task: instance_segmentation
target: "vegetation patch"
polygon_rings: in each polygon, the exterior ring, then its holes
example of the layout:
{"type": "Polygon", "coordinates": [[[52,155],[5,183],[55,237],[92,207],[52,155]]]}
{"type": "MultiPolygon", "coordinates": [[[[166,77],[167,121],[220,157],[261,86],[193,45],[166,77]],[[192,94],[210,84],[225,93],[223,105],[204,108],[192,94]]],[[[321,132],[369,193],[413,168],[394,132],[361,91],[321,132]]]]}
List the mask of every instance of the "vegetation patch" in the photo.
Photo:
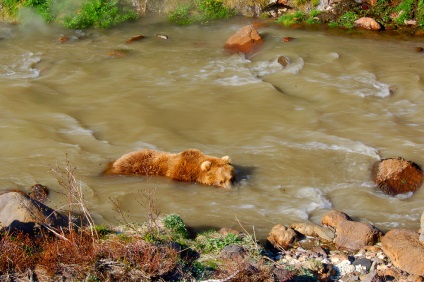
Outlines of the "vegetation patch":
{"type": "Polygon", "coordinates": [[[109,28],[126,21],[136,20],[139,16],[133,8],[130,0],[89,0],[85,1],[80,4],[74,1],[35,0],[34,0],[4,0],[2,12],[4,17],[18,20],[20,12],[24,9],[30,9],[37,14],[47,22],[53,22],[64,25],[66,27],[74,29],[82,29],[91,27],[102,28],[109,28]]]}
{"type": "Polygon", "coordinates": [[[177,5],[175,9],[168,14],[169,21],[179,25],[185,25],[195,23],[207,23],[212,20],[219,19],[225,19],[235,15],[236,14],[235,10],[231,9],[224,5],[223,0],[193,0],[195,1],[181,3],[177,5]]]}

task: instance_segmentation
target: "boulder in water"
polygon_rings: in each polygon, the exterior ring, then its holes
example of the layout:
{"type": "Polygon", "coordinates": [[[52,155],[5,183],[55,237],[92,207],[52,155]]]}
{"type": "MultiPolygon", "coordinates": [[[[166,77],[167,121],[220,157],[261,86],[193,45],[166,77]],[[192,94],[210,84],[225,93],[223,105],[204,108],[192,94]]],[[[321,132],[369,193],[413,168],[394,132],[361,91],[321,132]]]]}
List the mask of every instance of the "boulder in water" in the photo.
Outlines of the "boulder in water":
{"type": "Polygon", "coordinates": [[[423,182],[424,178],[423,172],[419,165],[413,162],[404,159],[399,157],[397,158],[390,158],[381,160],[374,164],[373,171],[373,178],[377,186],[385,193],[390,195],[394,195],[411,192],[414,192],[420,188],[423,182]]]}
{"type": "Polygon", "coordinates": [[[225,43],[224,48],[233,51],[248,54],[255,52],[262,45],[263,41],[256,29],[253,25],[247,25],[242,28],[230,37],[225,43]]]}

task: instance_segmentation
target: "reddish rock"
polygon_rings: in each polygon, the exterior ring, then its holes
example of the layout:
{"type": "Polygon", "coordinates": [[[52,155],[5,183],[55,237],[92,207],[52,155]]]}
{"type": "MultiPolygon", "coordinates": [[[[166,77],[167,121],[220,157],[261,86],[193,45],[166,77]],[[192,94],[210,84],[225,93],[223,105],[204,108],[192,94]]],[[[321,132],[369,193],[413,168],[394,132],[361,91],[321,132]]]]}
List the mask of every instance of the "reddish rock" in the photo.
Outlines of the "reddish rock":
{"type": "Polygon", "coordinates": [[[423,51],[424,49],[423,47],[416,47],[415,49],[417,53],[418,51],[418,53],[423,51]]]}
{"type": "Polygon", "coordinates": [[[69,37],[65,35],[62,35],[58,40],[59,43],[64,43],[68,41],[69,41],[69,37]]]}
{"type": "Polygon", "coordinates": [[[331,210],[331,211],[324,215],[321,221],[323,225],[326,225],[335,228],[337,224],[338,224],[343,221],[347,220],[351,220],[351,218],[346,214],[342,212],[334,210],[331,210]]]}
{"type": "Polygon", "coordinates": [[[415,192],[422,185],[424,178],[421,168],[416,164],[399,157],[400,158],[391,158],[382,160],[373,165],[373,178],[377,186],[386,194],[393,195],[410,192],[415,192]]]}
{"type": "Polygon", "coordinates": [[[144,38],[146,38],[142,35],[136,35],[138,36],[134,36],[127,40],[126,42],[127,44],[131,43],[135,41],[138,41],[144,38]]]}
{"type": "Polygon", "coordinates": [[[267,238],[267,239],[275,248],[279,249],[284,248],[282,249],[286,249],[296,240],[297,236],[294,230],[290,228],[286,228],[284,225],[278,224],[272,228],[272,229],[267,238]]]}
{"type": "Polygon", "coordinates": [[[259,49],[263,42],[261,37],[253,25],[247,25],[242,28],[229,38],[226,42],[224,46],[226,49],[247,54],[252,53],[258,49],[259,49]]]}
{"type": "Polygon", "coordinates": [[[362,17],[354,22],[354,25],[357,27],[365,29],[374,30],[379,30],[381,29],[381,25],[373,19],[368,17],[362,17]]]}
{"type": "Polygon", "coordinates": [[[126,52],[122,50],[113,50],[107,53],[108,58],[109,57],[114,58],[121,58],[126,57],[126,52]]]}
{"type": "Polygon", "coordinates": [[[283,40],[283,42],[289,42],[293,40],[293,38],[291,37],[284,37],[283,40]]]}
{"type": "Polygon", "coordinates": [[[419,234],[415,232],[407,230],[399,229],[395,229],[388,232],[382,239],[382,247],[384,252],[390,259],[394,265],[402,270],[414,275],[424,276],[424,244],[419,241],[419,234]]]}
{"type": "Polygon", "coordinates": [[[31,191],[29,194],[30,198],[40,202],[44,202],[47,198],[49,193],[49,189],[47,187],[40,184],[36,184],[31,187],[31,191]]]}
{"type": "Polygon", "coordinates": [[[358,222],[347,220],[339,222],[336,227],[336,233],[335,244],[337,248],[341,250],[356,251],[366,246],[371,246],[377,243],[382,236],[382,232],[370,224],[361,222],[358,222]]]}

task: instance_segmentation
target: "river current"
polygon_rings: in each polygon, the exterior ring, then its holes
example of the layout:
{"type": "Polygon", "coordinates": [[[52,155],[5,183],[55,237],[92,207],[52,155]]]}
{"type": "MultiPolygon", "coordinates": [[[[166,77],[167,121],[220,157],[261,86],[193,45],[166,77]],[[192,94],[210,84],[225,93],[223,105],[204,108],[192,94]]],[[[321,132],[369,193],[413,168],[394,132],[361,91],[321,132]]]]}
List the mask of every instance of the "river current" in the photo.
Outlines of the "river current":
{"type": "Polygon", "coordinates": [[[176,26],[159,17],[144,17],[136,23],[126,24],[110,30],[71,31],[34,22],[17,25],[0,24],[0,157],[0,190],[21,189],[28,192],[31,185],[38,182],[52,189],[47,204],[60,209],[67,201],[55,175],[49,172],[50,168],[66,166],[66,158],[77,169],[76,176],[85,195],[85,201],[97,224],[121,224],[122,219],[112,201],[118,201],[129,222],[145,222],[147,214],[143,194],[153,188],[155,203],[162,214],[178,213],[189,226],[200,229],[208,227],[224,227],[243,228],[263,239],[276,223],[287,224],[309,220],[319,224],[322,215],[331,209],[343,211],[355,219],[369,222],[384,231],[394,228],[418,229],[423,207],[424,191],[393,197],[385,195],[376,189],[371,177],[371,166],[380,159],[400,156],[424,166],[424,54],[414,50],[424,44],[422,38],[411,38],[372,32],[343,32],[286,27],[273,23],[260,27],[259,32],[264,39],[263,47],[250,57],[225,52],[223,46],[228,37],[245,25],[253,23],[253,19],[239,18],[202,25],[176,26]],[[110,162],[126,153],[147,148],[177,153],[189,148],[196,148],[209,155],[230,156],[238,172],[238,180],[232,189],[228,190],[192,183],[183,183],[160,177],[103,176],[102,172],[110,162]],[[284,68],[276,61],[280,55],[290,59],[289,67],[284,68]],[[108,53],[117,49],[126,56],[114,59],[108,53]],[[129,38],[136,35],[146,36],[141,40],[126,44],[129,38]],[[65,35],[70,39],[62,43],[58,40],[65,35]],[[283,42],[283,37],[292,37],[291,42],[283,42]],[[167,35],[168,39],[158,38],[157,34],[167,35]]]}

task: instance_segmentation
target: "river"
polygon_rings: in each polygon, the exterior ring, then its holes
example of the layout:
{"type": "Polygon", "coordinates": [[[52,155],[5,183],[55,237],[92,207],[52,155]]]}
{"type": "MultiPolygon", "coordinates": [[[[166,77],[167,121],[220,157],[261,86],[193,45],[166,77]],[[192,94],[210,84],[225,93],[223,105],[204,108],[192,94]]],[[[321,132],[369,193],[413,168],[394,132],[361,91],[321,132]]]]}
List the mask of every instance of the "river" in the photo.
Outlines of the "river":
{"type": "Polygon", "coordinates": [[[198,229],[227,226],[252,232],[263,239],[276,223],[287,224],[309,220],[318,224],[323,214],[332,209],[343,211],[355,219],[369,222],[384,231],[394,228],[418,229],[423,208],[424,190],[391,198],[376,189],[371,177],[371,166],[380,159],[399,156],[424,165],[424,54],[414,50],[423,45],[422,38],[412,38],[373,32],[355,32],[285,27],[272,23],[258,29],[264,40],[262,48],[250,57],[228,53],[222,48],[228,37],[254,19],[238,18],[203,25],[177,26],[168,24],[164,18],[151,16],[110,30],[71,31],[35,22],[18,25],[0,25],[0,137],[0,190],[19,189],[26,191],[37,182],[51,188],[47,205],[58,208],[66,204],[66,198],[56,176],[48,171],[56,166],[64,167],[68,159],[85,194],[85,201],[97,224],[116,224],[124,222],[113,203],[118,201],[127,221],[140,223],[146,221],[145,192],[154,189],[153,201],[162,214],[178,213],[188,225],[198,229]],[[192,183],[183,183],[160,177],[103,176],[102,172],[110,162],[126,153],[146,148],[176,153],[189,148],[196,148],[209,155],[230,156],[238,172],[238,178],[233,188],[228,190],[192,183]],[[285,69],[276,61],[280,55],[290,59],[290,65],[285,69]],[[114,59],[107,54],[113,50],[119,50],[126,56],[114,59]],[[145,35],[144,39],[127,44],[127,40],[134,35],[145,35]],[[64,34],[70,39],[62,44],[59,40],[64,34]],[[282,37],[292,37],[291,42],[283,42],[282,37]],[[157,34],[167,35],[169,39],[158,38],[157,34]]]}

